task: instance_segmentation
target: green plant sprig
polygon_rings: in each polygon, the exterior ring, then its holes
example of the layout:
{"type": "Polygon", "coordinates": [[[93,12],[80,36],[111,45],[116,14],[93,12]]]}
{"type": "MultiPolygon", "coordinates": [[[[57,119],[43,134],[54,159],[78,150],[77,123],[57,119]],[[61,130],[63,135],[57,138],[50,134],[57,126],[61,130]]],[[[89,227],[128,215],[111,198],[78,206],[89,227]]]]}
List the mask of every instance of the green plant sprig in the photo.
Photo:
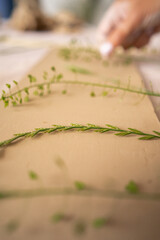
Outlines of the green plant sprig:
{"type": "Polygon", "coordinates": [[[65,60],[65,61],[81,59],[82,60],[85,62],[90,62],[94,60],[97,60],[102,62],[103,66],[108,66],[110,63],[117,66],[118,65],[128,66],[129,65],[133,62],[134,58],[132,55],[126,54],[120,54],[115,52],[115,53],[110,60],[110,62],[105,60],[105,62],[98,50],[92,47],[83,47],[73,44],[72,44],[69,46],[63,47],[59,49],[59,56],[65,60]]]}
{"type": "Polygon", "coordinates": [[[31,198],[39,196],[71,196],[69,195],[75,196],[79,196],[88,197],[92,196],[108,198],[122,199],[148,200],[146,201],[160,201],[160,193],[142,193],[132,194],[125,191],[105,190],[91,189],[87,189],[79,191],[79,190],[72,188],[68,188],[64,187],[66,188],[42,188],[36,189],[16,190],[1,190],[0,193],[0,200],[9,199],[27,198],[31,198]]]}
{"type": "Polygon", "coordinates": [[[43,134],[56,132],[63,131],[68,131],[72,130],[77,131],[90,131],[102,133],[112,132],[113,133],[117,136],[123,136],[135,135],[139,137],[138,139],[143,140],[147,140],[160,139],[160,132],[154,131],[153,130],[153,134],[148,134],[138,130],[137,129],[129,128],[126,130],[124,130],[112,125],[106,124],[106,127],[97,126],[92,124],[83,125],[77,124],[71,124],[70,126],[58,125],[53,125],[52,127],[48,128],[36,128],[35,130],[28,132],[15,134],[14,137],[4,141],[0,142],[0,147],[8,146],[8,145],[17,140],[22,139],[29,137],[34,137],[39,134],[43,134]]]}
{"type": "Polygon", "coordinates": [[[71,45],[70,47],[63,47],[59,49],[59,56],[63,58],[63,59],[69,61],[67,60],[72,60],[83,59],[85,61],[92,61],[94,59],[99,60],[103,59],[102,58],[100,54],[96,49],[89,47],[83,47],[71,45]]]}
{"type": "MultiPolygon", "coordinates": [[[[60,80],[62,81],[57,81],[47,82],[39,84],[35,84],[31,86],[27,87],[29,89],[36,88],[42,85],[43,86],[44,86],[50,83],[51,84],[64,84],[77,85],[81,85],[97,87],[104,88],[108,88],[116,90],[120,90],[128,92],[140,94],[145,95],[151,96],[160,97],[160,93],[158,93],[150,91],[134,89],[130,88],[117,86],[113,85],[97,83],[88,82],[80,81],[64,80],[60,80]]],[[[23,88],[15,92],[10,95],[5,97],[5,99],[7,99],[25,91],[27,89],[25,88],[23,88]]],[[[1,100],[3,100],[2,98],[1,100]]]]}
{"type": "MultiPolygon", "coordinates": [[[[129,85],[127,87],[123,87],[118,84],[117,85],[107,84],[96,83],[81,81],[66,80],[62,80],[63,76],[62,74],[58,74],[54,73],[54,74],[48,81],[48,73],[44,71],[43,79],[44,77],[44,82],[38,83],[36,83],[37,79],[33,76],[28,74],[30,85],[21,89],[20,90],[17,81],[13,81],[16,86],[17,86],[17,91],[16,91],[12,93],[10,89],[11,89],[11,85],[10,84],[6,84],[9,90],[9,94],[8,96],[4,90],[3,89],[2,94],[0,100],[4,102],[4,106],[7,107],[7,105],[8,107],[10,100],[14,107],[18,104],[22,104],[23,101],[28,103],[29,99],[29,93],[30,89],[34,89],[36,90],[32,93],[35,95],[43,96],[44,94],[45,88],[44,90],[45,86],[48,93],[48,95],[51,91],[51,85],[54,84],[63,84],[76,85],[80,85],[96,87],[102,88],[113,89],[114,91],[118,90],[126,92],[134,93],[138,94],[151,96],[160,97],[160,93],[156,93],[156,92],[139,89],[134,88],[129,85]],[[25,96],[23,100],[22,95],[25,94],[25,96]]],[[[54,67],[51,67],[52,71],[56,71],[54,67]]],[[[67,93],[66,92],[63,91],[63,94],[67,93]]],[[[93,96],[93,94],[90,95],[93,96]]]]}
{"type": "Polygon", "coordinates": [[[103,88],[107,88],[115,90],[119,90],[123,91],[128,92],[139,94],[151,96],[160,97],[160,93],[158,93],[150,91],[143,90],[131,88],[118,86],[106,84],[96,83],[80,81],[74,81],[66,80],[62,80],[58,82],[58,83],[74,85],[81,85],[97,87],[103,88]]]}
{"type": "Polygon", "coordinates": [[[46,72],[43,73],[43,76],[44,82],[38,83],[36,83],[37,81],[36,77],[33,76],[29,74],[28,76],[29,80],[29,86],[25,87],[21,89],[19,87],[18,82],[14,81],[12,82],[16,85],[17,89],[18,90],[12,93],[11,90],[11,86],[10,84],[6,84],[6,86],[9,90],[9,95],[3,90],[2,89],[2,94],[0,98],[0,101],[2,101],[4,102],[4,106],[7,107],[11,100],[12,105],[15,106],[18,104],[22,104],[23,100],[24,102],[28,102],[29,100],[29,91],[30,89],[34,89],[36,90],[32,93],[36,96],[39,95],[39,96],[43,96],[45,92],[45,89],[44,89],[46,86],[47,93],[50,94],[51,92],[51,84],[58,82],[64,76],[61,74],[56,74],[56,69],[55,67],[51,67],[51,69],[54,73],[54,75],[49,79],[48,73],[46,72]],[[24,95],[25,93],[25,97],[23,99],[22,95],[24,95]]]}

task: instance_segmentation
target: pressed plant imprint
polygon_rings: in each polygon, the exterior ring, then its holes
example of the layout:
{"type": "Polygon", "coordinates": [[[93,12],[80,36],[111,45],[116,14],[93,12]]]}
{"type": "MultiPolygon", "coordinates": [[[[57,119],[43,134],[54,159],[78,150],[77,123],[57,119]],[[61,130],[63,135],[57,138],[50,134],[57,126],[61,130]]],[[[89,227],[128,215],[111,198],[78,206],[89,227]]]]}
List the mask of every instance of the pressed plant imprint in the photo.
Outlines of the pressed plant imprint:
{"type": "MultiPolygon", "coordinates": [[[[137,135],[139,138],[139,140],[147,140],[160,139],[160,132],[154,130],[152,134],[145,133],[139,130],[131,128],[126,129],[128,130],[121,129],[118,127],[107,124],[105,125],[108,127],[95,126],[97,125],[90,124],[84,125],[76,124],[72,124],[69,126],[57,125],[53,125],[53,127],[47,128],[37,128],[34,130],[30,132],[20,133],[14,134],[15,136],[7,140],[0,142],[0,147],[8,146],[10,144],[20,139],[31,137],[33,138],[34,137],[37,135],[47,133],[51,133],[61,131],[70,131],[70,130],[86,132],[87,131],[92,131],[102,133],[112,132],[117,136],[123,136],[137,135]]],[[[30,174],[31,177],[36,177],[34,173],[32,171],[30,174]]]]}
{"type": "MultiPolygon", "coordinates": [[[[35,77],[30,74],[28,76],[29,81],[30,85],[20,89],[17,81],[13,80],[13,84],[16,85],[17,89],[16,91],[12,93],[11,90],[11,86],[10,84],[6,84],[6,86],[9,90],[9,94],[6,94],[6,90],[2,90],[2,94],[0,100],[4,102],[4,107],[8,107],[10,102],[13,106],[17,106],[18,104],[22,104],[23,102],[27,102],[30,100],[29,96],[30,90],[33,90],[33,95],[38,96],[43,96],[46,94],[51,94],[52,90],[51,91],[51,87],[54,83],[54,85],[58,84],[71,85],[75,86],[76,85],[88,86],[97,88],[113,90],[115,92],[118,90],[123,92],[124,93],[128,92],[130,93],[134,93],[140,95],[142,95],[143,99],[147,95],[149,96],[160,97],[160,93],[152,91],[148,91],[144,89],[131,86],[130,85],[130,77],[126,86],[121,85],[121,81],[114,81],[111,79],[110,81],[117,83],[115,84],[108,84],[83,81],[78,81],[77,78],[79,74],[88,75],[92,74],[91,72],[86,69],[75,66],[69,66],[69,70],[75,74],[75,79],[74,81],[70,80],[63,80],[63,74],[59,73],[58,75],[56,72],[56,68],[51,66],[51,70],[55,73],[50,78],[48,72],[44,71],[43,76],[44,82],[40,83],[36,83],[37,81],[36,77],[35,77]]],[[[103,96],[107,96],[108,94],[109,93],[103,90],[101,94],[103,96]]],[[[96,95],[94,91],[91,91],[90,94],[91,97],[95,97],[96,95]]],[[[62,90],[62,94],[67,94],[67,90],[62,90]]]]}

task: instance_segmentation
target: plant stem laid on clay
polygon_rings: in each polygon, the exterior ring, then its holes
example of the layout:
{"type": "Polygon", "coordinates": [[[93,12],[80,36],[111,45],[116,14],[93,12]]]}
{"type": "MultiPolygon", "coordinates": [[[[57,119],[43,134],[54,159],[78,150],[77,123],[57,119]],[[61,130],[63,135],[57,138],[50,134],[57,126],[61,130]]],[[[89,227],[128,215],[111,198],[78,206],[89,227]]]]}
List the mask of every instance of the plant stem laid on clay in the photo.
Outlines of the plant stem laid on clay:
{"type": "MultiPolygon", "coordinates": [[[[114,91],[118,90],[126,92],[134,93],[139,94],[144,96],[146,95],[151,96],[160,97],[160,93],[157,93],[152,91],[148,91],[144,89],[137,89],[129,85],[125,87],[124,86],[120,86],[120,82],[116,85],[99,83],[88,82],[84,81],[72,80],[62,80],[63,76],[62,74],[56,74],[56,71],[55,67],[50,68],[55,74],[49,80],[48,73],[44,72],[43,76],[44,82],[38,83],[36,77],[32,76],[33,75],[28,75],[30,85],[21,89],[19,88],[18,83],[19,82],[13,81],[13,82],[17,87],[17,91],[16,91],[12,93],[11,90],[11,86],[10,84],[6,84],[6,85],[9,90],[9,94],[7,94],[3,89],[2,94],[0,100],[4,102],[4,106],[7,107],[11,101],[13,106],[20,104],[24,101],[24,102],[28,102],[29,100],[29,94],[30,89],[34,89],[34,90],[33,94],[37,96],[37,95],[42,96],[45,94],[45,87],[48,94],[51,92],[51,85],[56,84],[80,85],[102,88],[103,90],[102,96],[103,95],[104,96],[104,88],[109,89],[113,89],[114,91]],[[24,93],[26,95],[23,97],[24,93]]],[[[80,71],[86,74],[90,73],[86,69],[78,68],[78,70],[74,68],[74,72],[76,71],[80,71]]],[[[65,91],[64,89],[63,94],[66,93],[66,89],[65,91]]],[[[93,95],[92,93],[91,96],[93,95]]],[[[105,96],[107,95],[106,93],[105,96]]]]}
{"type": "Polygon", "coordinates": [[[53,125],[53,127],[47,128],[37,128],[34,130],[30,132],[20,133],[13,135],[15,136],[7,140],[0,142],[0,147],[7,146],[13,142],[14,142],[19,139],[23,139],[27,137],[34,137],[39,134],[43,134],[56,132],[61,131],[68,131],[72,130],[77,131],[90,131],[102,133],[112,132],[113,133],[117,136],[125,136],[134,135],[139,136],[139,139],[142,140],[147,140],[160,139],[160,132],[155,131],[154,130],[152,134],[148,134],[138,130],[137,129],[129,128],[126,130],[124,130],[112,125],[106,124],[106,127],[97,126],[92,124],[83,125],[77,124],[72,124],[69,126],[57,125],[53,125]]]}
{"type": "Polygon", "coordinates": [[[122,199],[127,199],[154,201],[160,201],[160,193],[145,193],[131,194],[127,192],[121,192],[113,190],[112,191],[107,190],[89,189],[82,190],[80,191],[76,189],[72,188],[42,188],[38,189],[34,189],[18,190],[4,190],[0,191],[0,200],[8,199],[25,198],[31,198],[39,196],[68,196],[73,195],[77,196],[92,197],[94,196],[99,197],[109,198],[122,199]]]}

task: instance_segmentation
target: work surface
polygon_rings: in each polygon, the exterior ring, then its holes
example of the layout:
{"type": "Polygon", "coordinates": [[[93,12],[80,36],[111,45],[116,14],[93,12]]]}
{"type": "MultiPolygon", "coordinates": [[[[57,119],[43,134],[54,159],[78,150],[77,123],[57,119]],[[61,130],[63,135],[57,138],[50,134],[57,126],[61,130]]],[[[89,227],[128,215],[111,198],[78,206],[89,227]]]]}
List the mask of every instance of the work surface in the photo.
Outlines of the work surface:
{"type": "MultiPolygon", "coordinates": [[[[0,26],[0,87],[0,91],[4,88],[5,84],[13,81],[13,79],[17,80],[17,81],[21,80],[24,75],[53,48],[54,44],[64,45],[69,43],[73,39],[78,40],[80,44],[90,46],[96,46],[96,28],[92,26],[86,26],[80,33],[74,34],[62,35],[64,34],[57,34],[49,32],[36,33],[30,32],[25,33],[16,31],[9,29],[5,23],[0,26]]],[[[155,61],[151,58],[144,58],[136,60],[136,65],[140,72],[143,81],[148,90],[160,91],[159,77],[160,73],[160,66],[159,68],[160,61],[155,61]]],[[[149,47],[152,49],[157,49],[160,51],[159,47],[160,35],[158,35],[152,39],[149,47]]],[[[160,100],[156,98],[151,98],[155,111],[160,120],[160,100]]],[[[107,78],[107,72],[106,75],[107,78]]]]}
{"type": "MultiPolygon", "coordinates": [[[[114,136],[113,131],[109,133],[104,133],[88,131],[80,132],[71,131],[51,133],[38,135],[33,138],[27,138],[22,141],[18,141],[0,150],[0,198],[0,235],[3,240],[38,239],[76,239],[80,237],[84,239],[137,240],[159,240],[160,236],[159,224],[160,220],[160,201],[159,197],[160,177],[160,140],[138,140],[138,136],[114,136]],[[125,188],[128,184],[128,194],[125,188]]],[[[151,134],[153,130],[160,131],[160,125],[148,96],[143,97],[139,94],[112,89],[76,84],[82,81],[91,83],[116,84],[123,86],[139,88],[143,85],[134,65],[113,62],[106,64],[96,57],[89,57],[81,51],[74,58],[66,57],[66,51],[60,51],[56,48],[28,73],[36,77],[39,84],[38,91],[40,95],[45,91],[43,96],[34,96],[31,90],[29,96],[29,101],[15,107],[9,106],[5,108],[0,103],[0,123],[1,141],[9,138],[15,133],[27,132],[37,128],[49,128],[54,124],[63,125],[68,125],[72,123],[83,125],[89,123],[102,126],[109,123],[122,129],[133,128],[151,134]],[[55,72],[53,65],[56,69],[56,75],[62,72],[64,81],[74,81],[75,84],[70,84],[58,82],[52,84],[50,94],[46,93],[47,89],[43,90],[40,83],[47,81],[46,76],[53,79],[55,72]],[[117,77],[120,82],[116,82],[117,77]]],[[[26,76],[19,84],[19,88],[26,87],[29,83],[26,76]]],[[[11,90],[16,92],[16,86],[11,90]]]]}

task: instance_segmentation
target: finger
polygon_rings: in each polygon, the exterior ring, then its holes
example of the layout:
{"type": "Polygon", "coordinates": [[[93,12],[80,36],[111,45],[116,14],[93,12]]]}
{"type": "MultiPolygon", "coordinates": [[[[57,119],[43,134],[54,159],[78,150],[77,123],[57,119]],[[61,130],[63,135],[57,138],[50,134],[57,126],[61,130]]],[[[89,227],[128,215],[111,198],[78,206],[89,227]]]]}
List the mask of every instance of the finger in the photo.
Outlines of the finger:
{"type": "Polygon", "coordinates": [[[99,25],[97,34],[99,39],[102,39],[102,41],[106,39],[107,35],[115,28],[117,20],[117,14],[115,14],[115,10],[113,5],[107,12],[104,16],[102,20],[99,25]],[[116,19],[115,17],[116,15],[116,19]]]}
{"type": "Polygon", "coordinates": [[[160,32],[160,23],[156,25],[153,30],[153,33],[157,33],[160,32]]]}
{"type": "Polygon", "coordinates": [[[135,40],[137,41],[134,41],[133,45],[138,48],[140,48],[148,44],[150,39],[152,35],[160,31],[160,26],[159,24],[154,27],[144,30],[143,33],[139,36],[140,37],[135,40]]]}
{"type": "Polygon", "coordinates": [[[107,40],[108,42],[112,43],[113,47],[118,47],[116,46],[122,45],[122,44],[127,37],[132,35],[132,33],[137,26],[139,22],[139,19],[134,17],[129,17],[131,18],[127,19],[118,25],[118,26],[110,35],[107,40]]]}
{"type": "Polygon", "coordinates": [[[145,32],[141,29],[139,29],[137,30],[131,34],[130,33],[129,37],[125,38],[125,39],[122,43],[123,48],[126,49],[130,48],[130,47],[134,46],[135,42],[139,39],[142,34],[143,36],[143,32],[145,32]]]}
{"type": "Polygon", "coordinates": [[[140,48],[148,44],[149,40],[150,40],[150,36],[148,35],[144,32],[133,44],[133,46],[138,47],[136,48],[140,48]]]}
{"type": "Polygon", "coordinates": [[[122,45],[124,49],[130,48],[130,47],[134,46],[138,48],[140,48],[146,45],[149,41],[152,35],[156,33],[160,32],[160,21],[159,24],[157,22],[155,26],[152,26],[152,25],[146,29],[143,26],[143,29],[141,28],[132,34],[130,38],[125,39],[122,45]]]}
{"type": "Polygon", "coordinates": [[[129,5],[123,2],[116,2],[111,6],[104,16],[98,28],[98,33],[99,37],[100,37],[105,40],[106,38],[115,28],[126,16],[127,9],[129,5]]]}
{"type": "Polygon", "coordinates": [[[111,32],[111,33],[108,37],[106,42],[101,46],[100,50],[101,54],[105,57],[107,57],[112,53],[115,48],[116,47],[123,44],[124,40],[130,35],[131,35],[131,33],[136,27],[140,21],[141,20],[137,17],[132,15],[132,17],[126,19],[121,23],[117,26],[117,28],[111,32]]]}

